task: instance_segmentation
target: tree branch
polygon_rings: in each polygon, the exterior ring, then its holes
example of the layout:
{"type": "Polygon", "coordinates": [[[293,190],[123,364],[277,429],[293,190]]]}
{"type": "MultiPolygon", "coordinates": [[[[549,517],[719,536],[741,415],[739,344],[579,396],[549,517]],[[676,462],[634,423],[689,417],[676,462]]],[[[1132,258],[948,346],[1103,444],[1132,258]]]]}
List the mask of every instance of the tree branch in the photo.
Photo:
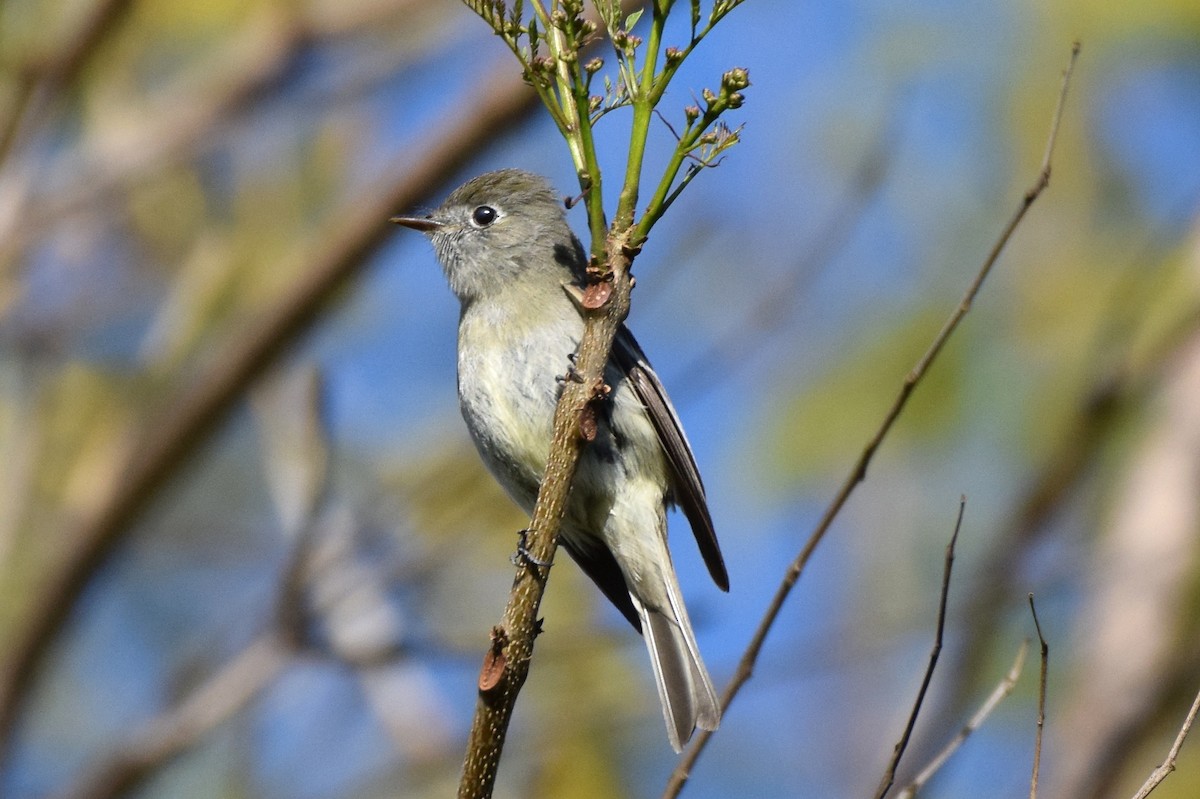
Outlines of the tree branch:
{"type": "MultiPolygon", "coordinates": [[[[963,297],[925,353],[907,376],[883,421],[862,452],[799,554],[789,566],[779,587],[746,649],[735,673],[722,698],[722,708],[726,709],[752,675],[763,645],[783,606],[816,548],[858,484],[865,480],[867,468],[877,450],[904,408],[909,398],[968,311],[995,263],[1032,205],[1049,185],[1052,155],[1066,101],[1070,79],[1081,45],[1077,42],[1073,45],[1068,66],[1064,73],[1038,177],[1022,198],[1017,209],[997,239],[963,297]]],[[[676,797],[682,789],[694,764],[712,736],[710,731],[701,731],[689,747],[668,781],[663,797],[676,797]]]]}
{"type": "Polygon", "coordinates": [[[458,793],[459,799],[483,799],[491,795],[509,723],[518,694],[527,676],[534,643],[540,626],[537,614],[557,545],[557,536],[581,450],[587,443],[589,425],[594,434],[595,410],[589,403],[604,396],[603,372],[617,331],[628,313],[631,285],[628,269],[635,252],[625,246],[629,228],[607,237],[608,268],[612,273],[611,284],[612,291],[600,310],[586,315],[586,326],[574,366],[578,379],[567,379],[555,412],[553,437],[546,470],[538,494],[526,540],[527,553],[522,556],[501,624],[494,627],[479,679],[479,693],[458,793]]]}
{"type": "Polygon", "coordinates": [[[56,795],[59,799],[114,799],[138,784],[147,774],[190,746],[218,725],[243,708],[280,674],[294,656],[291,646],[274,633],[264,633],[253,641],[177,706],[151,720],[119,747],[117,751],[78,778],[68,789],[56,795]]]}
{"type": "Polygon", "coordinates": [[[1037,725],[1030,789],[1030,799],[1036,799],[1039,780],[1040,767],[1045,721],[1045,708],[1047,685],[1049,650],[1048,644],[1042,633],[1034,602],[1034,596],[1031,592],[1028,596],[1029,604],[1040,646],[1039,688],[1037,725]]]}
{"type": "Polygon", "coordinates": [[[883,799],[894,784],[896,769],[906,749],[937,664],[942,647],[951,574],[953,565],[955,549],[965,509],[965,496],[960,499],[960,504],[953,533],[946,550],[936,626],[935,641],[929,656],[929,662],[905,728],[901,737],[895,745],[893,755],[877,790],[875,795],[876,799],[883,799]]]}
{"type": "Polygon", "coordinates": [[[1004,698],[1011,693],[1022,672],[1029,646],[1029,640],[1024,640],[1009,671],[966,724],[899,795],[898,799],[911,799],[936,773],[973,732],[978,729],[1004,698]]]}
{"type": "Polygon", "coordinates": [[[1197,695],[1165,760],[1150,776],[1132,799],[1144,799],[1164,781],[1168,775],[1176,769],[1176,760],[1183,744],[1200,710],[1200,694],[1197,695]]]}

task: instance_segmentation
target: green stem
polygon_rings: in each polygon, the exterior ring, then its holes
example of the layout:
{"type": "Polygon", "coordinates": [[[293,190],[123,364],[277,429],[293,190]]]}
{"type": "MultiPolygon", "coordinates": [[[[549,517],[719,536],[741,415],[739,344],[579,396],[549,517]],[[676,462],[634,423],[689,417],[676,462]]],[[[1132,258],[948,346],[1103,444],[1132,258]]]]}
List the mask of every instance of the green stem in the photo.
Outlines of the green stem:
{"type": "MultiPolygon", "coordinates": [[[[646,45],[640,79],[636,93],[632,98],[633,118],[625,177],[618,203],[614,225],[620,228],[632,225],[636,208],[647,139],[656,100],[656,77],[656,71],[666,18],[672,0],[655,0],[649,34],[646,45]]],[[[630,245],[637,246],[642,242],[640,237],[630,245]]]]}
{"type": "Polygon", "coordinates": [[[584,162],[585,181],[583,171],[579,176],[587,212],[591,242],[590,251],[592,256],[603,261],[608,230],[604,209],[601,187],[602,176],[596,152],[592,126],[586,76],[578,59],[574,62],[573,79],[577,124],[584,162]]]}
{"type": "Polygon", "coordinates": [[[715,107],[710,107],[695,125],[689,127],[678,142],[646,211],[638,222],[634,237],[634,241],[643,241],[648,235],[651,228],[662,216],[669,205],[668,198],[673,201],[674,197],[671,192],[679,171],[688,155],[695,147],[698,140],[716,120],[722,112],[715,107]]]}

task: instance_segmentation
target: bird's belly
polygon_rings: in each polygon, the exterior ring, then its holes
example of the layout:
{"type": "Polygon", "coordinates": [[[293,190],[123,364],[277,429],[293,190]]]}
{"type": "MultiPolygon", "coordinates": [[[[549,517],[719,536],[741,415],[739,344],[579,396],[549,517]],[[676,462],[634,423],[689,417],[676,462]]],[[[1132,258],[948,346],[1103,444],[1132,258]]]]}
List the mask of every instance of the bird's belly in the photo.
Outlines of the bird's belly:
{"type": "Polygon", "coordinates": [[[555,375],[565,370],[566,351],[559,354],[563,364],[556,370],[549,358],[538,358],[537,364],[507,354],[503,357],[472,356],[459,358],[459,394],[461,411],[471,436],[485,464],[501,485],[526,512],[531,512],[539,484],[545,469],[552,436],[554,410],[559,390],[555,375]]]}

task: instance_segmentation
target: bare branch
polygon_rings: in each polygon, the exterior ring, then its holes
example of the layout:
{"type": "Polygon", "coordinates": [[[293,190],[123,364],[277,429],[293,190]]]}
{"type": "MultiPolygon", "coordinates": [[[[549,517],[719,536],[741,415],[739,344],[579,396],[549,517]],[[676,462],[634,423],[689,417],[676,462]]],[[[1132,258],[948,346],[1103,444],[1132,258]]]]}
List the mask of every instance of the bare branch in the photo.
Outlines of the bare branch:
{"type": "Polygon", "coordinates": [[[1034,601],[1034,595],[1030,592],[1028,599],[1040,645],[1040,662],[1038,712],[1034,754],[1030,790],[1030,799],[1036,799],[1039,777],[1045,718],[1045,706],[1047,682],[1049,650],[1048,644],[1042,633],[1034,601]]]}
{"type": "Polygon", "coordinates": [[[247,705],[280,673],[293,656],[293,652],[277,635],[268,633],[257,638],[176,707],[152,720],[120,747],[117,752],[79,777],[69,788],[57,795],[58,799],[112,799],[123,794],[154,769],[192,745],[219,724],[247,705]]]}
{"type": "Polygon", "coordinates": [[[1183,744],[1200,710],[1200,694],[1197,694],[1174,742],[1165,760],[1150,776],[1132,799],[1144,799],[1161,784],[1176,767],[1176,760],[1183,744]]]}
{"type": "MultiPolygon", "coordinates": [[[[1080,48],[1078,41],[1073,46],[1068,67],[1064,74],[1039,175],[1023,196],[1017,209],[1002,231],[963,297],[925,353],[906,377],[899,392],[879,428],[864,449],[801,551],[788,568],[741,660],[722,698],[722,706],[725,710],[751,676],[766,638],[808,561],[857,485],[865,480],[868,465],[907,403],[909,398],[966,314],[1002,252],[1032,205],[1049,185],[1050,158],[1066,100],[1069,82],[1080,48]]],[[[678,797],[694,764],[712,736],[712,732],[702,731],[693,741],[669,779],[663,797],[678,797]]]]}
{"type": "Polygon", "coordinates": [[[1029,640],[1024,640],[1021,645],[1012,666],[1009,671],[963,728],[956,735],[930,762],[899,795],[899,799],[911,799],[936,773],[973,732],[977,730],[1003,699],[1011,693],[1022,672],[1029,647],[1029,640]]]}
{"type": "Polygon", "coordinates": [[[876,799],[883,799],[894,784],[896,770],[909,742],[939,658],[942,647],[951,574],[953,565],[955,548],[961,527],[966,501],[965,496],[960,499],[960,504],[953,533],[946,550],[936,626],[935,641],[929,656],[929,662],[905,728],[900,739],[895,745],[893,754],[875,795],[876,799]]]}

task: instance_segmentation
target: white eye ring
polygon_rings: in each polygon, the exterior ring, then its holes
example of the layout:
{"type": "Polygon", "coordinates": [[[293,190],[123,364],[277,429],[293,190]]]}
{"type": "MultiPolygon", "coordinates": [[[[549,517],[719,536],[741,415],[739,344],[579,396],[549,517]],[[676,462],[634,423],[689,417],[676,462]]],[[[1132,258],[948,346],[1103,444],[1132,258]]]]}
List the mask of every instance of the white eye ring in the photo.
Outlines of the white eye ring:
{"type": "Polygon", "coordinates": [[[486,228],[495,222],[499,217],[499,213],[494,207],[487,205],[482,205],[475,208],[471,216],[471,221],[474,226],[478,228],[486,228]]]}

